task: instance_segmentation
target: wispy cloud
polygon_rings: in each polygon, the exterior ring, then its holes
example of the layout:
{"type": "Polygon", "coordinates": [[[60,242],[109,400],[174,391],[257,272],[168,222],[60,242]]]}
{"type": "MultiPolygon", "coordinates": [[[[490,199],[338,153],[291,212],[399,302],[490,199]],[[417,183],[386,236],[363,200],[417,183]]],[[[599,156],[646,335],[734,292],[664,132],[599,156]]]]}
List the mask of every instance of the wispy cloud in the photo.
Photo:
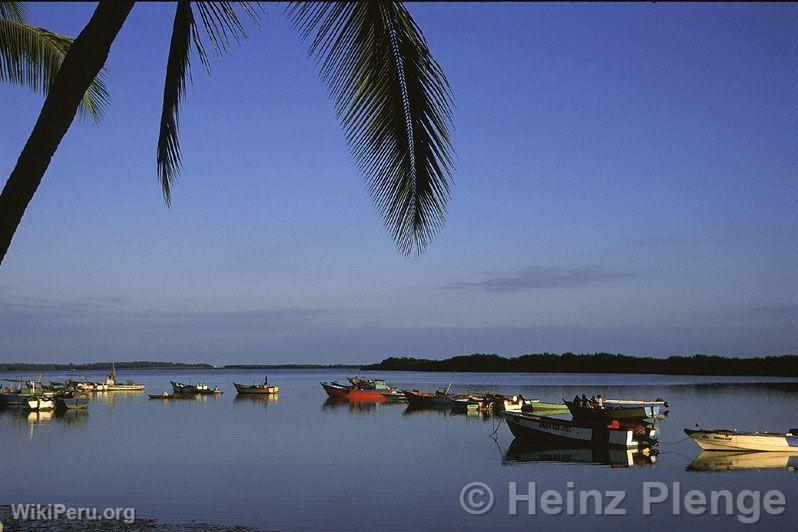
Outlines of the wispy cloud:
{"type": "Polygon", "coordinates": [[[443,289],[460,290],[480,290],[496,292],[523,291],[521,290],[573,287],[596,283],[635,277],[634,273],[628,272],[604,270],[593,268],[541,267],[536,266],[524,269],[512,275],[491,277],[480,281],[470,281],[452,282],[439,287],[443,289]]]}

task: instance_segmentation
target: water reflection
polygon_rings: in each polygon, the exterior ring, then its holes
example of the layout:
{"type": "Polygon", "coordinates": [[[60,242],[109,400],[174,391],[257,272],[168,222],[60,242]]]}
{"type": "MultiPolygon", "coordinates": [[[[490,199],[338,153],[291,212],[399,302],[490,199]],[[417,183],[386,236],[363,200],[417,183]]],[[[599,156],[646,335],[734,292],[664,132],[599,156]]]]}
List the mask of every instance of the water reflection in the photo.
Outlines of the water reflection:
{"type": "Polygon", "coordinates": [[[487,420],[493,418],[491,409],[471,410],[452,409],[451,407],[443,405],[439,406],[412,406],[408,405],[401,415],[409,416],[423,414],[436,414],[445,418],[457,416],[461,416],[471,419],[478,419],[487,420]]]}
{"type": "Polygon", "coordinates": [[[112,408],[113,408],[119,403],[127,403],[131,401],[136,401],[145,395],[144,391],[138,390],[136,391],[125,391],[103,392],[94,393],[93,398],[97,401],[105,404],[112,408]]]}
{"type": "Polygon", "coordinates": [[[270,403],[277,403],[280,397],[276,394],[239,394],[234,397],[234,404],[249,404],[262,406],[265,411],[270,403]]]}
{"type": "Polygon", "coordinates": [[[322,411],[348,410],[350,412],[358,414],[372,414],[383,411],[387,406],[388,408],[397,403],[385,402],[354,402],[343,399],[339,399],[327,398],[322,405],[322,411]]]}
{"type": "Polygon", "coordinates": [[[568,444],[561,445],[549,443],[523,442],[514,439],[504,456],[503,464],[527,462],[574,463],[583,464],[602,465],[620,468],[653,466],[656,462],[657,455],[655,450],[647,447],[640,449],[627,449],[611,448],[607,446],[580,447],[569,447],[568,444]]]}
{"type": "Polygon", "coordinates": [[[703,451],[692,463],[687,466],[686,471],[720,472],[727,471],[773,469],[782,469],[793,471],[798,467],[798,452],[751,452],[703,451]]]}

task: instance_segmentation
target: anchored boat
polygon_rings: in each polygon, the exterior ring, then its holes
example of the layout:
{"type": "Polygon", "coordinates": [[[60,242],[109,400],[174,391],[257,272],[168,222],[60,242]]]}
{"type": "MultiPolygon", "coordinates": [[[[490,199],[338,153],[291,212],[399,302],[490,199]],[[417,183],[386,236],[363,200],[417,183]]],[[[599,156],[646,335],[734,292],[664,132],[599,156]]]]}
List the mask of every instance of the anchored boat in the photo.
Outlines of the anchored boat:
{"type": "Polygon", "coordinates": [[[654,419],[660,415],[661,407],[668,403],[657,401],[631,401],[609,400],[603,401],[603,406],[586,404],[580,402],[563,400],[566,406],[575,420],[598,422],[608,422],[614,420],[633,420],[654,419]]]}
{"type": "Polygon", "coordinates": [[[709,451],[732,451],[736,450],[761,451],[783,451],[798,453],[798,429],[792,429],[786,433],[756,432],[739,432],[735,430],[710,430],[684,429],[685,433],[698,445],[703,449],[709,451]]]}
{"type": "Polygon", "coordinates": [[[211,390],[208,385],[204,383],[198,383],[195,385],[182,383],[175,381],[170,381],[172,387],[175,394],[180,395],[188,394],[211,395],[219,395],[223,393],[219,389],[217,385],[211,390]]]}
{"type": "Polygon", "coordinates": [[[394,390],[382,379],[363,379],[359,377],[354,377],[349,379],[350,385],[346,385],[336,381],[328,382],[321,382],[321,385],[330,398],[335,399],[342,399],[355,402],[384,402],[388,401],[388,395],[395,394],[394,390]]]}
{"type": "Polygon", "coordinates": [[[145,385],[136,383],[132,380],[127,380],[125,384],[118,383],[116,379],[115,365],[112,361],[112,370],[111,374],[108,374],[104,383],[104,391],[142,391],[145,389],[145,385]]]}
{"type": "Polygon", "coordinates": [[[247,395],[247,394],[258,395],[268,395],[277,394],[279,390],[278,386],[269,386],[266,378],[261,384],[246,385],[237,383],[233,383],[237,393],[247,395]]]}
{"type": "Polygon", "coordinates": [[[642,443],[651,444],[656,443],[656,429],[642,425],[634,425],[622,426],[616,421],[608,425],[571,421],[548,417],[519,413],[505,412],[504,416],[511,431],[517,439],[533,441],[567,441],[579,445],[601,445],[630,448],[638,447],[642,443]]]}
{"type": "Polygon", "coordinates": [[[46,396],[32,396],[28,398],[27,402],[27,406],[28,410],[35,411],[50,411],[54,409],[55,402],[52,396],[46,396]]]}

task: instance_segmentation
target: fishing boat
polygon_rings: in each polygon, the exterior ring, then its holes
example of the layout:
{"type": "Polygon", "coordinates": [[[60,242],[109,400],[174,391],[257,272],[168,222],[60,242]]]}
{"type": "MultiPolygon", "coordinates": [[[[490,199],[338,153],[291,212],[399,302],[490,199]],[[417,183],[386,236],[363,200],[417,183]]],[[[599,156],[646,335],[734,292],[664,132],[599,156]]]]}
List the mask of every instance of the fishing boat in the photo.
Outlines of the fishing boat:
{"type": "Polygon", "coordinates": [[[212,390],[206,383],[198,383],[195,385],[182,383],[175,381],[169,381],[175,394],[189,394],[212,395],[220,395],[222,393],[216,385],[212,390]]]}
{"type": "Polygon", "coordinates": [[[566,441],[579,445],[603,445],[630,448],[638,447],[641,443],[652,444],[656,442],[656,430],[642,425],[638,426],[622,425],[617,421],[607,425],[585,422],[583,423],[549,417],[532,415],[521,413],[504,412],[504,416],[511,431],[517,439],[532,441],[566,441]]]}
{"type": "Polygon", "coordinates": [[[55,402],[52,396],[43,396],[32,396],[27,399],[27,406],[28,410],[35,411],[50,411],[54,409],[55,402]]]}
{"type": "Polygon", "coordinates": [[[741,432],[726,429],[718,430],[684,429],[685,433],[698,445],[703,449],[707,451],[777,451],[798,453],[798,429],[792,429],[786,433],[760,432],[741,432]]]}
{"type": "Polygon", "coordinates": [[[81,394],[71,394],[66,396],[58,397],[55,398],[56,409],[61,410],[82,410],[88,408],[89,398],[81,394]]]}
{"type": "Polygon", "coordinates": [[[774,451],[770,452],[744,451],[702,451],[699,455],[685,470],[690,471],[711,471],[715,472],[728,471],[738,471],[772,469],[782,469],[794,471],[798,468],[798,453],[774,451]]]}
{"type": "Polygon", "coordinates": [[[450,403],[448,395],[440,391],[432,392],[424,392],[417,390],[402,390],[410,406],[414,408],[431,408],[448,405],[450,403]]]}
{"type": "Polygon", "coordinates": [[[581,402],[563,400],[574,420],[583,421],[590,421],[602,423],[614,420],[634,420],[653,419],[659,416],[661,407],[668,403],[657,401],[627,401],[619,402],[618,400],[610,402],[605,400],[603,406],[591,405],[585,405],[581,402]]]}
{"type": "Polygon", "coordinates": [[[269,386],[266,378],[261,384],[246,385],[237,383],[233,383],[238,394],[247,395],[268,395],[277,394],[279,390],[278,386],[269,386]]]}
{"type": "Polygon", "coordinates": [[[22,406],[26,405],[29,398],[36,396],[41,396],[44,392],[44,386],[39,382],[31,380],[7,379],[3,379],[3,381],[17,383],[17,388],[13,389],[7,386],[0,391],[0,406],[22,406]],[[24,386],[19,385],[24,384],[24,386]]]}
{"type": "Polygon", "coordinates": [[[385,395],[392,392],[392,388],[382,379],[361,379],[356,377],[349,380],[350,384],[346,385],[336,381],[328,382],[321,382],[321,385],[330,398],[335,399],[343,399],[356,402],[387,402],[385,395]]]}
{"type": "Polygon", "coordinates": [[[112,361],[112,371],[107,377],[104,383],[105,387],[105,391],[113,392],[116,391],[142,391],[145,389],[145,385],[135,383],[133,380],[129,379],[124,384],[118,383],[116,379],[115,365],[112,361]]]}

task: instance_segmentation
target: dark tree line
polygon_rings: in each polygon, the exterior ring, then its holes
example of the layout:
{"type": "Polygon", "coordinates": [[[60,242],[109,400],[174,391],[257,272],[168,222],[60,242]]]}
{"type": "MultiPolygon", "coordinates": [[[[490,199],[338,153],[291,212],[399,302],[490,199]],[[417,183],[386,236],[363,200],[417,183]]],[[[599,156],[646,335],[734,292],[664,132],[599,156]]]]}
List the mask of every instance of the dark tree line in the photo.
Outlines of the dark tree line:
{"type": "Polygon", "coordinates": [[[683,375],[710,375],[775,376],[798,377],[798,355],[771,356],[752,358],[734,358],[710,355],[676,356],[665,358],[641,357],[607,353],[583,354],[566,353],[562,354],[541,353],[524,355],[508,359],[495,354],[477,354],[458,356],[442,360],[433,360],[408,357],[390,357],[377,364],[361,367],[368,370],[409,371],[506,372],[594,373],[637,373],[683,375]]]}

